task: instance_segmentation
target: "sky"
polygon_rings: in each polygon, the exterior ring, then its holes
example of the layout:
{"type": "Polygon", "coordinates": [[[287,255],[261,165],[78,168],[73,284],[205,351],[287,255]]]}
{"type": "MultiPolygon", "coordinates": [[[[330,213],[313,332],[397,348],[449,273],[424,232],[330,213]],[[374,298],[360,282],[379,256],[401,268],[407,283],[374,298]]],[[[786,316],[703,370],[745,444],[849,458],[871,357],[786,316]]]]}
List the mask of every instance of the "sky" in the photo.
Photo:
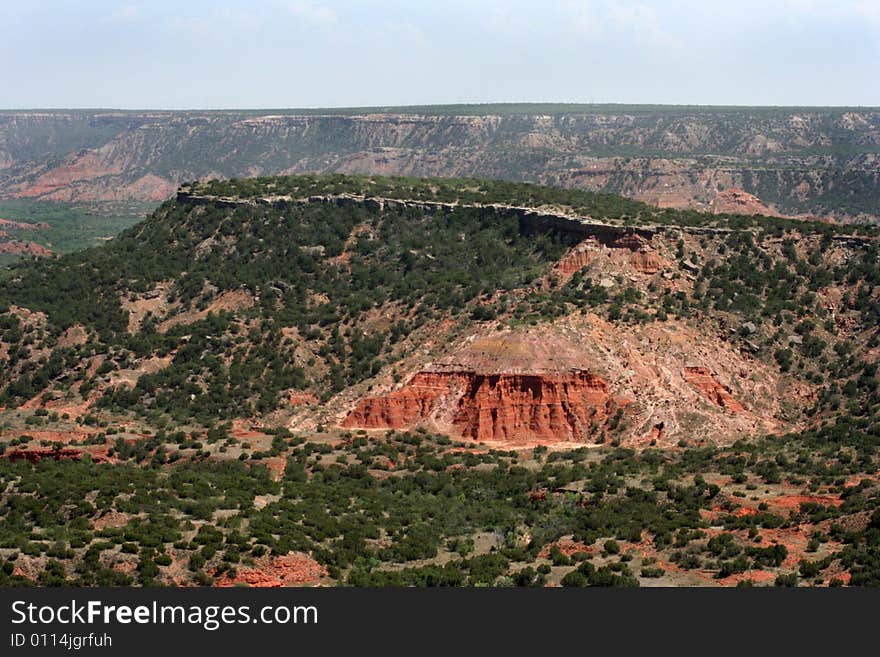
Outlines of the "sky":
{"type": "Polygon", "coordinates": [[[555,102],[746,105],[880,106],[880,0],[433,0],[131,0],[0,0],[0,108],[185,108],[189,109],[346,107],[490,102],[555,102]]]}

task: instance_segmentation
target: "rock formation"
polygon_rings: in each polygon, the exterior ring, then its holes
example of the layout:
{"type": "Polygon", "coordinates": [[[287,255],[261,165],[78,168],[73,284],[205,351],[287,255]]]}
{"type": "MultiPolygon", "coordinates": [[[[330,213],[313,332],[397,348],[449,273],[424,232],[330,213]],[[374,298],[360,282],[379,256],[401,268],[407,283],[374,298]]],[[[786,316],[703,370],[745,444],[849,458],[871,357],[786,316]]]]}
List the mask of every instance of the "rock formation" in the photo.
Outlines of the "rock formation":
{"type": "Polygon", "coordinates": [[[12,240],[0,242],[0,254],[7,254],[28,255],[44,257],[52,255],[51,250],[33,241],[18,240],[12,240]]]}
{"type": "Polygon", "coordinates": [[[593,257],[591,250],[598,247],[592,240],[585,240],[569,251],[557,264],[554,269],[563,282],[569,279],[573,274],[587,266],[593,257]]]}
{"type": "Polygon", "coordinates": [[[12,461],[26,460],[31,463],[36,463],[45,459],[49,459],[57,461],[68,460],[74,460],[78,461],[82,459],[84,454],[88,453],[93,461],[98,462],[103,462],[107,460],[106,454],[90,452],[81,449],[69,448],[63,448],[59,449],[51,448],[39,448],[35,449],[15,449],[7,450],[2,456],[12,461]]]}
{"type": "Polygon", "coordinates": [[[714,214],[732,214],[753,215],[780,216],[780,214],[766,206],[759,198],[741,189],[731,188],[719,192],[711,203],[711,207],[714,214]]]}
{"type": "Polygon", "coordinates": [[[707,367],[685,367],[683,373],[685,380],[692,385],[706,398],[715,405],[729,410],[734,413],[744,412],[744,407],[733,397],[729,388],[717,381],[707,367]]]}
{"type": "Polygon", "coordinates": [[[654,252],[648,251],[639,251],[631,255],[631,262],[632,266],[635,270],[648,275],[652,275],[664,269],[669,264],[665,261],[654,252]]]}
{"type": "Polygon", "coordinates": [[[866,190],[877,190],[880,168],[876,147],[880,140],[880,113],[873,109],[846,113],[789,109],[764,110],[672,109],[565,107],[546,115],[545,109],[478,116],[482,109],[462,105],[459,116],[437,114],[430,108],[389,113],[300,115],[286,114],[255,115],[251,112],[105,112],[73,111],[7,112],[0,116],[0,196],[62,201],[157,201],[171,197],[180,181],[315,171],[350,173],[533,180],[556,186],[618,193],[665,207],[710,208],[719,190],[742,189],[769,195],[782,212],[878,219],[876,205],[862,202],[866,190]],[[862,190],[850,198],[838,192],[842,189],[862,190]],[[831,193],[838,198],[829,206],[831,193]]]}
{"type": "Polygon", "coordinates": [[[341,424],[347,427],[378,428],[405,428],[429,419],[437,426],[448,425],[454,433],[475,440],[512,444],[531,443],[586,442],[599,432],[609,417],[622,403],[613,396],[609,386],[602,378],[585,371],[546,373],[481,373],[472,371],[442,372],[423,371],[418,373],[403,387],[387,395],[362,399],[341,424]]]}
{"type": "Polygon", "coordinates": [[[361,400],[356,407],[344,420],[341,426],[368,428],[404,428],[429,417],[438,398],[451,392],[454,387],[459,387],[463,382],[461,376],[447,373],[431,372],[417,372],[405,386],[385,396],[367,397],[361,400]]]}
{"type": "Polygon", "coordinates": [[[296,586],[313,585],[323,577],[327,577],[327,568],[305,553],[291,552],[285,555],[259,558],[253,567],[239,567],[233,576],[226,572],[216,580],[215,586],[220,587],[246,586],[257,588],[275,588],[287,586],[296,586]]]}
{"type": "Polygon", "coordinates": [[[308,392],[293,392],[288,397],[289,405],[294,406],[306,405],[308,406],[316,404],[320,401],[314,393],[308,392]]]}

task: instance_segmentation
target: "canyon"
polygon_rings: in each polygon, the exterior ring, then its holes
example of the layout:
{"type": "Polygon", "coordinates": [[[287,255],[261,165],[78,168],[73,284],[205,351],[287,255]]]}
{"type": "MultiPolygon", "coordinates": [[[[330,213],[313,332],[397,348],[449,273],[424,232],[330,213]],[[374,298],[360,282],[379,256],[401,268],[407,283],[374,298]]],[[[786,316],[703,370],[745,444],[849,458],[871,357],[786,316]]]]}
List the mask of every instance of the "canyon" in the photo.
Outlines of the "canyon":
{"type": "Polygon", "coordinates": [[[8,485],[0,584],[198,586],[712,585],[765,584],[860,585],[876,582],[876,553],[859,554],[875,536],[877,483],[878,228],[768,215],[756,196],[734,188],[706,213],[656,208],[625,198],[501,181],[306,175],[187,184],[144,221],[94,249],[20,263],[0,279],[0,472],[8,485]]]}
{"type": "Polygon", "coordinates": [[[717,108],[565,105],[555,106],[501,106],[485,109],[478,106],[370,110],[181,112],[53,111],[0,113],[0,197],[53,201],[103,202],[132,200],[157,202],[171,197],[181,182],[218,178],[310,172],[495,178],[532,181],[569,188],[618,193],[664,207],[876,221],[880,170],[880,112],[870,109],[717,108]]]}

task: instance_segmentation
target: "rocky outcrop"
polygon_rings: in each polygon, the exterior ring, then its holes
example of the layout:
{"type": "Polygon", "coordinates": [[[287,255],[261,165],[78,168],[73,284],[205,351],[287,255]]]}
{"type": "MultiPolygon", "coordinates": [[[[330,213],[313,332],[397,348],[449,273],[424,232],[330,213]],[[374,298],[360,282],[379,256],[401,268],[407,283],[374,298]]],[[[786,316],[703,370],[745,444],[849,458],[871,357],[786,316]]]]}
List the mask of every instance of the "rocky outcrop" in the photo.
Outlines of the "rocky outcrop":
{"type": "Polygon", "coordinates": [[[585,371],[525,373],[434,372],[424,371],[418,373],[403,387],[387,395],[362,399],[341,424],[346,427],[377,428],[406,428],[430,419],[439,428],[447,427],[456,434],[473,440],[511,444],[549,444],[563,442],[587,442],[599,433],[609,416],[623,403],[612,395],[609,385],[600,377],[585,371]]]}
{"type": "Polygon", "coordinates": [[[52,255],[51,250],[33,241],[19,240],[11,240],[0,242],[0,254],[31,255],[31,256],[46,257],[52,255]]]}
{"type": "Polygon", "coordinates": [[[37,463],[42,460],[47,459],[58,461],[81,460],[87,452],[93,461],[98,462],[103,462],[107,460],[106,454],[96,453],[74,448],[39,448],[37,449],[16,449],[8,450],[1,455],[13,462],[18,461],[25,460],[31,463],[37,463]]]}
{"type": "Polygon", "coordinates": [[[379,428],[406,428],[430,416],[439,397],[450,394],[463,383],[463,377],[457,374],[433,372],[419,372],[403,387],[385,396],[373,397],[366,397],[359,402],[355,409],[350,412],[342,423],[343,427],[355,427],[372,429],[379,428]]]}
{"type": "Polygon", "coordinates": [[[313,585],[328,574],[327,569],[307,554],[295,552],[273,557],[263,557],[256,562],[253,567],[240,567],[232,574],[226,572],[215,581],[215,586],[222,587],[244,586],[259,588],[275,588],[289,586],[296,586],[313,585]]]}
{"type": "Polygon", "coordinates": [[[683,373],[685,380],[697,389],[704,397],[717,406],[724,408],[734,413],[743,413],[745,409],[740,402],[732,396],[730,388],[717,381],[708,368],[702,367],[685,367],[683,373]]]}
{"type": "Polygon", "coordinates": [[[655,253],[650,251],[640,251],[632,254],[631,259],[632,268],[643,274],[652,275],[657,273],[668,266],[670,264],[655,253]]]}
{"type": "Polygon", "coordinates": [[[639,274],[652,275],[672,267],[672,263],[659,255],[651,245],[651,236],[645,237],[636,232],[627,232],[605,244],[601,243],[595,236],[588,237],[570,250],[555,265],[552,272],[560,282],[566,282],[577,272],[588,266],[604,253],[613,257],[615,262],[623,269],[631,269],[639,274]]]}
{"type": "Polygon", "coordinates": [[[614,248],[628,249],[634,252],[637,252],[648,247],[649,240],[635,233],[626,233],[615,239],[611,245],[614,248]]]}
{"type": "Polygon", "coordinates": [[[730,214],[753,215],[780,216],[779,213],[772,210],[768,207],[757,197],[741,189],[731,188],[719,192],[711,204],[711,209],[714,214],[730,214]]]}
{"type": "Polygon", "coordinates": [[[44,222],[30,223],[0,218],[0,227],[17,230],[30,231],[50,230],[50,225],[44,222]]]}
{"type": "Polygon", "coordinates": [[[587,240],[579,244],[572,249],[558,262],[554,268],[554,272],[559,275],[563,282],[568,280],[573,274],[587,266],[591,261],[593,256],[592,249],[594,248],[587,240]]]}
{"type": "Polygon", "coordinates": [[[634,270],[643,274],[652,275],[672,265],[650,248],[650,240],[637,233],[628,233],[615,240],[611,246],[618,249],[629,249],[632,253],[628,261],[634,270]]]}
{"type": "Polygon", "coordinates": [[[313,393],[309,392],[292,392],[288,397],[288,401],[291,406],[299,406],[303,405],[310,406],[318,403],[319,401],[318,397],[313,393]]]}

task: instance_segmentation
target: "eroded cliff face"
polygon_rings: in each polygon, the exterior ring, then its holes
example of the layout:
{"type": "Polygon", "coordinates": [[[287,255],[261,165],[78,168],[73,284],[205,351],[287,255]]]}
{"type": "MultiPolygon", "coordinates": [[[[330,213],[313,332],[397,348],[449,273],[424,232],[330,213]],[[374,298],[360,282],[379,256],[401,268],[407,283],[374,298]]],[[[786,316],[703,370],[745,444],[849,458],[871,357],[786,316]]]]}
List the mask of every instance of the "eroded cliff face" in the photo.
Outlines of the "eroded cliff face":
{"type": "Polygon", "coordinates": [[[733,413],[741,413],[745,411],[741,403],[732,396],[730,388],[722,384],[716,379],[708,368],[696,366],[684,367],[683,376],[686,381],[692,385],[707,399],[712,403],[733,413]]]}
{"type": "Polygon", "coordinates": [[[455,390],[462,387],[464,381],[463,376],[447,373],[417,372],[405,386],[385,396],[366,397],[359,402],[357,406],[343,421],[342,426],[347,427],[374,428],[402,428],[410,426],[428,418],[433,411],[438,398],[455,394],[455,390]]]}
{"type": "Polygon", "coordinates": [[[549,115],[527,113],[478,116],[465,107],[461,116],[400,113],[349,115],[265,115],[199,112],[92,113],[86,112],[8,113],[0,116],[0,195],[63,201],[139,200],[154,201],[170,197],[179,183],[186,180],[283,174],[314,171],[421,176],[464,176],[535,181],[558,186],[618,193],[657,205],[723,211],[757,211],[768,206],[786,214],[877,218],[875,191],[880,183],[880,113],[871,111],[845,113],[782,111],[629,111],[624,107],[617,111],[578,111],[549,115]],[[733,188],[763,197],[744,204],[722,191],[733,188]],[[846,196],[840,190],[853,189],[859,193],[846,196]]]}
{"type": "Polygon", "coordinates": [[[583,269],[589,264],[593,257],[593,253],[596,249],[597,245],[586,240],[573,247],[554,267],[554,271],[563,282],[567,281],[575,273],[583,269]]]}
{"type": "Polygon", "coordinates": [[[418,372],[407,384],[387,395],[363,398],[341,424],[346,427],[403,429],[427,421],[440,428],[448,427],[457,435],[478,441],[510,444],[549,444],[565,442],[587,442],[596,437],[614,411],[626,403],[614,397],[607,382],[595,375],[584,371],[548,373],[505,373],[487,374],[475,372],[418,372]]]}
{"type": "MultiPolygon", "coordinates": [[[[350,390],[334,402],[337,408],[349,409],[321,417],[320,423],[367,429],[408,429],[421,426],[439,433],[511,448],[539,445],[563,446],[617,440],[628,446],[672,446],[682,439],[710,444],[731,442],[737,438],[791,430],[798,420],[790,411],[810,403],[813,391],[709,330],[674,319],[626,325],[610,323],[591,312],[571,314],[550,324],[537,327],[499,328],[480,327],[431,353],[427,350],[416,359],[400,361],[373,381],[373,392],[350,390]],[[400,372],[412,372],[404,384],[394,383],[400,372]]],[[[644,252],[645,245],[631,239],[633,249],[592,242],[591,259],[584,274],[597,281],[621,271],[632,285],[646,291],[651,284],[673,290],[692,283],[688,280],[668,280],[662,271],[649,276],[638,271],[628,259],[644,252]]],[[[676,245],[655,237],[649,246],[653,256],[665,261],[676,245]]],[[[299,418],[290,427],[305,426],[299,418]]]]}
{"type": "Polygon", "coordinates": [[[577,272],[588,268],[604,260],[620,271],[631,272],[651,276],[663,271],[671,269],[673,265],[669,259],[659,254],[651,241],[635,233],[629,233],[618,237],[603,240],[591,235],[573,247],[556,263],[551,272],[560,282],[565,283],[577,272]]]}

